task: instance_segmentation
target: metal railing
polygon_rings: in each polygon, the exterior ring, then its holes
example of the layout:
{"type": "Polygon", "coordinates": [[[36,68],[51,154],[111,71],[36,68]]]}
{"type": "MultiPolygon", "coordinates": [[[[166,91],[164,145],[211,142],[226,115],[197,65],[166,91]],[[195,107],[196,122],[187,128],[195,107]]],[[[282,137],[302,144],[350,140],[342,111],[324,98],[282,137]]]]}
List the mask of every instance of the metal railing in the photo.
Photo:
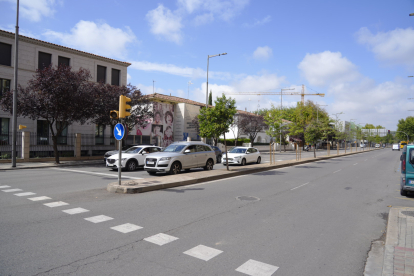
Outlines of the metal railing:
{"type": "MultiPolygon", "coordinates": [[[[8,133],[10,134],[1,134],[0,137],[0,159],[11,159],[12,151],[12,133],[8,133]]],[[[16,156],[17,158],[21,158],[22,146],[22,134],[21,132],[17,132],[16,139],[16,152],[17,152],[16,156]]]]}

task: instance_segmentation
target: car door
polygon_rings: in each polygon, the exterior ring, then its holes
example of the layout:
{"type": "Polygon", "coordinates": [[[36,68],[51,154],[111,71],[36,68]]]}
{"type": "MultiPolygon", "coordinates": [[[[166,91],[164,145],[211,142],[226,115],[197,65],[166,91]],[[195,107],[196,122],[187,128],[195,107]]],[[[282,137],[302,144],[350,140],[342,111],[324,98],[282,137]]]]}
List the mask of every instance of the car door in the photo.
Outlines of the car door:
{"type": "Polygon", "coordinates": [[[198,167],[198,155],[196,147],[196,145],[189,145],[184,151],[189,150],[191,151],[187,153],[183,153],[186,155],[184,156],[183,156],[181,161],[183,168],[187,168],[198,167]]]}
{"type": "Polygon", "coordinates": [[[253,162],[254,155],[252,149],[253,148],[248,148],[246,152],[246,159],[247,163],[249,163],[253,162]]]}
{"type": "Polygon", "coordinates": [[[137,161],[138,159],[139,164],[138,164],[139,166],[144,165],[146,154],[147,156],[150,152],[151,154],[151,148],[149,147],[144,147],[140,152],[140,153],[136,155],[137,161]]]}
{"type": "Polygon", "coordinates": [[[200,167],[204,167],[206,164],[209,157],[209,154],[207,153],[211,150],[209,148],[203,145],[197,145],[198,161],[198,166],[200,167]],[[208,148],[208,151],[207,150],[208,148]]]}

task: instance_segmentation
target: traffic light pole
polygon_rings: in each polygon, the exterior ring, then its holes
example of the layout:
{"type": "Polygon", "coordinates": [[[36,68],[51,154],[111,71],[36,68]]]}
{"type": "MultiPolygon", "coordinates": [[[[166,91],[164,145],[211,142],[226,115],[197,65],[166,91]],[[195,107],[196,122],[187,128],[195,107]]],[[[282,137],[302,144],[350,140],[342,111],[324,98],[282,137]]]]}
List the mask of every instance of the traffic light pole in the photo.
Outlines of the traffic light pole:
{"type": "Polygon", "coordinates": [[[121,172],[122,166],[121,166],[122,150],[122,140],[119,140],[118,143],[120,144],[118,145],[119,147],[118,165],[118,184],[121,185],[121,172]]]}

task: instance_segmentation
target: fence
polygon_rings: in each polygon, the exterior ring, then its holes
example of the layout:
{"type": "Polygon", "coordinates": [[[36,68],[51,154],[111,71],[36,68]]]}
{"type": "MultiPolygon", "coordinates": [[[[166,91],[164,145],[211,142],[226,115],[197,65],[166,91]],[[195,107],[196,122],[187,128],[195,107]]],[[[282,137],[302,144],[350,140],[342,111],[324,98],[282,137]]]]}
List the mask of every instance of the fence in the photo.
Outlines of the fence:
{"type": "MultiPolygon", "coordinates": [[[[4,134],[0,135],[0,159],[11,159],[12,155],[12,133],[8,133],[10,134],[4,134]]],[[[17,132],[16,139],[16,156],[17,158],[21,158],[22,152],[22,134],[21,132],[17,132]]]]}

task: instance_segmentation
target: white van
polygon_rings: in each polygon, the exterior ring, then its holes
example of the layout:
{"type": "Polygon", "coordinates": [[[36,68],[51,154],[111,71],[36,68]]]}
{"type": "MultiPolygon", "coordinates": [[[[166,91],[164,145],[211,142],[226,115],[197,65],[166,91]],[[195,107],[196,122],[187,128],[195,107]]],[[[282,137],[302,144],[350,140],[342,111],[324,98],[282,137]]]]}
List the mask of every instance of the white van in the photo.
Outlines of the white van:
{"type": "Polygon", "coordinates": [[[393,144],[392,147],[393,152],[395,150],[396,150],[400,151],[400,147],[399,144],[395,143],[397,144],[393,144]]]}

